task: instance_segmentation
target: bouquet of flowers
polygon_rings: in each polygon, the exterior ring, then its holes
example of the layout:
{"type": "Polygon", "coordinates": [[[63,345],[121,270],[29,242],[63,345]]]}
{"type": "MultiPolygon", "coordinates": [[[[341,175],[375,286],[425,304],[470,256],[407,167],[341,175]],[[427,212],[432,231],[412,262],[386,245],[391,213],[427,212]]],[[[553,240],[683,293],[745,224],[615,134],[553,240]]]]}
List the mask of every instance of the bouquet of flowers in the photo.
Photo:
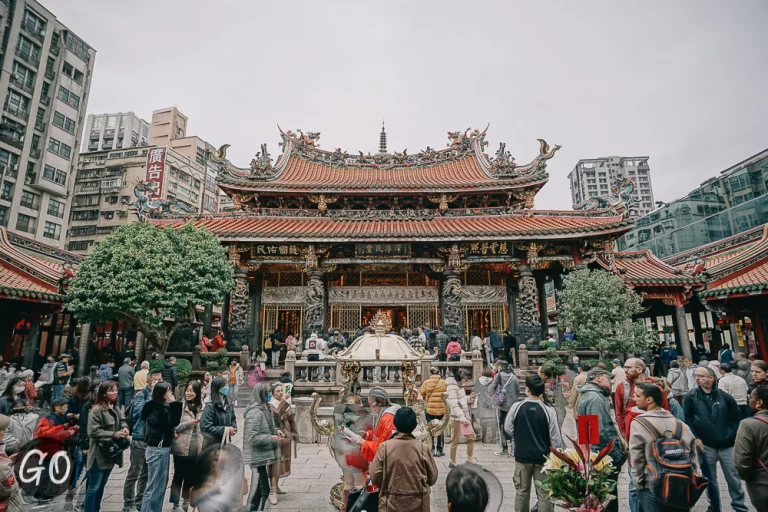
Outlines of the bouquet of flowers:
{"type": "Polygon", "coordinates": [[[609,474],[614,470],[612,458],[608,455],[616,443],[612,441],[598,453],[591,451],[588,445],[580,445],[569,438],[575,447],[565,450],[557,450],[552,448],[543,469],[546,478],[541,482],[535,482],[538,487],[549,493],[554,502],[560,506],[574,512],[599,512],[605,508],[610,500],[616,498],[614,494],[616,483],[609,480],[609,474]]]}

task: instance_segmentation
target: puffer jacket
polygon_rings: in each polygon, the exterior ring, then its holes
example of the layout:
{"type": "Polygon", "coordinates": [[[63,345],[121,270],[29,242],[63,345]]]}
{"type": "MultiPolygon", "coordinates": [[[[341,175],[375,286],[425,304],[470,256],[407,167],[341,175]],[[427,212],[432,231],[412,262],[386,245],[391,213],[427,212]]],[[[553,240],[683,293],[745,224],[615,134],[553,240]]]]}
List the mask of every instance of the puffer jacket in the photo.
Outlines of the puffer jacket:
{"type": "Polygon", "coordinates": [[[671,386],[672,390],[673,396],[681,396],[686,394],[688,390],[688,382],[686,377],[680,368],[671,368],[668,372],[667,378],[671,386]]]}
{"type": "Polygon", "coordinates": [[[503,411],[509,411],[512,405],[518,401],[519,401],[520,390],[520,386],[517,376],[511,371],[508,372],[502,371],[496,375],[486,391],[487,397],[492,398],[499,386],[504,386],[506,396],[505,397],[505,403],[498,407],[503,411]]]}
{"type": "Polygon", "coordinates": [[[768,410],[763,409],[757,412],[754,417],[745,419],[740,423],[736,437],[734,448],[734,463],[740,478],[744,480],[753,506],[758,510],[768,510],[768,473],[760,463],[768,464],[768,423],[762,420],[768,421],[768,410]]]}
{"type": "Polygon", "coordinates": [[[270,437],[277,434],[272,413],[267,404],[249,405],[244,414],[244,423],[243,446],[242,450],[244,463],[254,467],[264,466],[277,459],[277,444],[270,437]]]}
{"type": "Polygon", "coordinates": [[[712,400],[707,399],[703,391],[698,387],[688,392],[684,400],[684,410],[686,421],[697,438],[701,439],[704,445],[714,448],[729,448],[733,446],[741,417],[740,411],[736,402],[730,395],[716,388],[712,390],[712,400]]]}
{"type": "Polygon", "coordinates": [[[171,390],[175,395],[176,388],[178,384],[178,370],[176,366],[166,362],[161,370],[163,382],[167,383],[171,386],[171,390]]]}
{"type": "Polygon", "coordinates": [[[195,413],[191,410],[188,404],[184,403],[182,407],[181,416],[179,425],[175,429],[178,436],[173,442],[171,452],[172,454],[180,456],[189,456],[192,454],[198,454],[202,451],[203,441],[200,420],[202,416],[202,409],[195,413]],[[191,446],[194,438],[195,445],[191,446]],[[192,423],[197,419],[197,423],[192,423]]]}
{"type": "Polygon", "coordinates": [[[592,447],[593,450],[598,452],[604,448],[611,440],[615,441],[614,448],[610,454],[614,461],[614,464],[618,466],[618,462],[625,460],[628,455],[625,451],[622,441],[619,437],[621,436],[615,424],[610,415],[610,409],[609,392],[592,382],[588,382],[576,390],[581,394],[577,404],[577,409],[579,416],[586,415],[597,415],[599,419],[599,437],[600,443],[592,447]]]}
{"type": "Polygon", "coordinates": [[[446,413],[445,406],[442,400],[442,393],[447,392],[447,386],[446,381],[442,380],[439,375],[431,375],[421,386],[418,394],[426,400],[426,412],[431,415],[436,416],[441,416],[446,413]]]}
{"type": "Polygon", "coordinates": [[[447,385],[447,391],[448,395],[447,399],[450,407],[450,419],[453,421],[458,421],[463,422],[470,419],[467,396],[465,391],[453,377],[447,377],[445,381],[447,385]]]}

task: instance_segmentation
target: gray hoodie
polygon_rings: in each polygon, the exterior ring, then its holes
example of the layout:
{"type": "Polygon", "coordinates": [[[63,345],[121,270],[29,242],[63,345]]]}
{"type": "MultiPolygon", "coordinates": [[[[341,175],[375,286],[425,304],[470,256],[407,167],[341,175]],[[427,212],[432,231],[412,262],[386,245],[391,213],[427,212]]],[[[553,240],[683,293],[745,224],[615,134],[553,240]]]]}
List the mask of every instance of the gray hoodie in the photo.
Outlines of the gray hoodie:
{"type": "Polygon", "coordinates": [[[671,386],[672,391],[674,396],[683,396],[688,390],[688,381],[687,376],[683,374],[682,370],[679,368],[670,368],[668,372],[667,378],[671,386]]]}

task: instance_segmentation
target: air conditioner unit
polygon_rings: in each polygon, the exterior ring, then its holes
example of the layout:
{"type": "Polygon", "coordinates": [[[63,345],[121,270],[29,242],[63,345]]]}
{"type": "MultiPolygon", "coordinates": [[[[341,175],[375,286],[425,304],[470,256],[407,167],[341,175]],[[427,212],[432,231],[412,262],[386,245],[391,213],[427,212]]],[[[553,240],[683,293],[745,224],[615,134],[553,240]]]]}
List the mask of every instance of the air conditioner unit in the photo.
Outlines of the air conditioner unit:
{"type": "Polygon", "coordinates": [[[13,171],[18,171],[19,169],[19,165],[17,164],[14,165],[12,165],[11,168],[13,171]]]}

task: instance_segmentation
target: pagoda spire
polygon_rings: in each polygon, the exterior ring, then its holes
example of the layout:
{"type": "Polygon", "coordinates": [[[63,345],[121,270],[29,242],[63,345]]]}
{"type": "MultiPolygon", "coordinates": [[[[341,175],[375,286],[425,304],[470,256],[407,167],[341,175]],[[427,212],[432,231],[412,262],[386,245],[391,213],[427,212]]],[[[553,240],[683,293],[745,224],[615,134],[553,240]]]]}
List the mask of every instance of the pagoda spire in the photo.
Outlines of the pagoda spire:
{"type": "Polygon", "coordinates": [[[387,136],[385,131],[384,122],[383,120],[382,122],[382,130],[380,136],[380,144],[379,153],[382,154],[386,154],[387,152],[387,136]]]}

